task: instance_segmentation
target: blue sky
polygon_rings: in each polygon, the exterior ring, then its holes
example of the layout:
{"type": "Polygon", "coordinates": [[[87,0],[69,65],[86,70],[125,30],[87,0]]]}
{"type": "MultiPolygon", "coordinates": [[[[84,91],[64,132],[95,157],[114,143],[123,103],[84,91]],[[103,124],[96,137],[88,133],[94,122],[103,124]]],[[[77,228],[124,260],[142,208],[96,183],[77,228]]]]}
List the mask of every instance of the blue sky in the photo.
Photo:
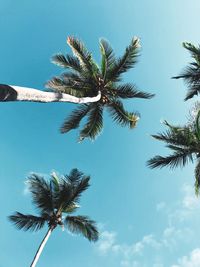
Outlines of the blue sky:
{"type": "Polygon", "coordinates": [[[1,103],[0,158],[1,162],[0,173],[1,180],[0,193],[1,208],[0,247],[0,267],[29,266],[40,242],[47,229],[37,233],[18,231],[8,222],[7,216],[16,210],[26,213],[34,212],[29,195],[24,193],[25,187],[24,182],[27,175],[32,171],[47,174],[56,169],[60,173],[68,173],[74,166],[92,176],[90,188],[83,196],[79,213],[88,215],[98,222],[102,234],[99,243],[91,244],[83,238],[70,235],[58,229],[51,236],[38,263],[38,267],[90,266],[119,267],[196,267],[200,265],[199,227],[200,213],[199,200],[194,196],[193,185],[194,181],[192,164],[185,168],[172,171],[168,169],[158,170],[149,170],[146,166],[146,161],[154,155],[167,153],[166,149],[160,144],[152,139],[149,135],[162,130],[161,120],[166,119],[172,122],[183,123],[194,100],[187,103],[183,101],[186,90],[183,82],[170,79],[175,75],[190,61],[190,57],[181,45],[183,41],[199,42],[200,4],[198,0],[170,0],[166,1],[154,0],[145,1],[139,0],[112,0],[59,1],[49,0],[22,1],[0,0],[0,31],[1,35],[0,50],[0,82],[43,89],[45,81],[59,73],[60,69],[50,63],[50,57],[57,52],[70,52],[65,43],[67,35],[74,35],[84,40],[96,59],[99,59],[98,41],[101,36],[107,38],[113,46],[117,54],[121,54],[134,35],[141,38],[142,49],[140,59],[136,68],[132,70],[124,77],[125,81],[135,82],[139,88],[157,94],[153,100],[135,100],[127,102],[127,108],[137,110],[142,114],[137,128],[131,131],[113,124],[110,118],[106,117],[104,131],[95,142],[86,141],[81,144],[77,143],[77,131],[64,135],[59,134],[59,127],[75,105],[63,103],[42,104],[32,103],[1,103]]]}

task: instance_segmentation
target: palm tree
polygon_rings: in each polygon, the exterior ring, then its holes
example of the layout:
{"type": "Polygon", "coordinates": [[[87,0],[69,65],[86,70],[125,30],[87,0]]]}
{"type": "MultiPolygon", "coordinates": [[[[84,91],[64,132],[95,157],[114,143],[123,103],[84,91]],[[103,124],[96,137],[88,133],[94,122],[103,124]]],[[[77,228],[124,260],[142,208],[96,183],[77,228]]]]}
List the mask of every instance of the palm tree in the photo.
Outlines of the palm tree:
{"type": "Polygon", "coordinates": [[[196,160],[195,175],[195,191],[196,195],[199,195],[200,183],[200,108],[198,104],[193,111],[190,119],[187,125],[181,126],[175,126],[170,124],[166,121],[163,123],[168,127],[166,131],[162,133],[158,133],[157,135],[152,135],[152,137],[167,144],[166,147],[173,151],[169,156],[164,156],[157,155],[148,161],[147,163],[150,168],[160,168],[168,166],[173,169],[179,166],[184,167],[188,162],[196,160]]]}
{"type": "Polygon", "coordinates": [[[76,215],[74,216],[69,215],[65,216],[64,213],[73,213],[80,206],[78,205],[82,192],[85,191],[89,186],[90,177],[85,175],[77,169],[72,169],[69,175],[65,175],[60,177],[53,173],[51,176],[50,181],[46,181],[43,177],[37,174],[31,174],[27,180],[28,188],[32,196],[33,202],[39,212],[39,216],[24,214],[17,212],[9,217],[9,220],[19,229],[34,231],[40,230],[46,223],[48,226],[48,230],[38,249],[34,258],[30,266],[33,267],[35,266],[48,239],[54,229],[58,226],[64,229],[64,226],[73,233],[81,234],[90,241],[97,241],[99,234],[94,221],[85,216],[76,215]]]}
{"type": "Polygon", "coordinates": [[[175,79],[179,79],[182,78],[186,84],[188,88],[188,91],[185,98],[185,101],[192,98],[200,93],[200,46],[194,46],[194,45],[190,43],[184,42],[183,45],[183,47],[187,49],[190,53],[194,61],[189,64],[190,65],[186,67],[179,76],[172,77],[175,79]]]}
{"type": "Polygon", "coordinates": [[[72,37],[68,37],[67,42],[72,50],[73,55],[68,55],[58,54],[52,57],[52,62],[66,70],[60,76],[52,78],[45,86],[52,91],[46,92],[40,90],[4,85],[0,86],[1,91],[0,96],[0,101],[25,101],[48,102],[68,102],[81,103],[65,121],[61,129],[61,133],[66,133],[73,129],[78,128],[81,121],[84,117],[87,117],[87,121],[84,127],[80,132],[80,141],[87,137],[93,140],[100,133],[103,127],[103,114],[104,108],[107,108],[113,120],[122,126],[128,126],[134,128],[139,117],[138,113],[130,112],[126,111],[121,100],[133,98],[144,98],[148,99],[154,96],[152,94],[144,92],[138,90],[135,85],[128,83],[120,84],[122,74],[126,72],[136,64],[140,46],[138,38],[133,38],[130,44],[126,49],[123,55],[119,58],[115,57],[113,50],[107,41],[103,39],[100,40],[101,63],[98,67],[91,54],[79,39],[72,37]]]}

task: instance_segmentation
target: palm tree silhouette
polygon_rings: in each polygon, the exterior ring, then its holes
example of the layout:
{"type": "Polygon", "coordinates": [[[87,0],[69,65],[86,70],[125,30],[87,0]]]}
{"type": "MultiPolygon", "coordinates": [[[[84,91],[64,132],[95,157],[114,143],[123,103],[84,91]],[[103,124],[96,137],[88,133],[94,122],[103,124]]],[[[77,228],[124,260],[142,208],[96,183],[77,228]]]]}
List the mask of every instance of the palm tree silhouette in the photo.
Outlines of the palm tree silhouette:
{"type": "Polygon", "coordinates": [[[186,42],[184,42],[183,45],[183,47],[187,49],[190,53],[194,61],[189,64],[190,65],[186,67],[179,76],[172,77],[175,79],[179,79],[182,78],[186,84],[188,88],[188,91],[186,95],[185,100],[191,99],[192,98],[200,93],[200,46],[197,47],[190,43],[186,42]]]}
{"type": "Polygon", "coordinates": [[[164,132],[156,135],[152,135],[152,137],[167,144],[166,147],[173,151],[169,156],[162,156],[158,155],[150,159],[147,163],[150,168],[161,168],[167,166],[173,169],[179,166],[184,167],[188,162],[196,160],[195,175],[195,191],[196,195],[199,195],[200,185],[200,108],[198,103],[194,109],[187,125],[181,126],[175,126],[170,124],[166,121],[163,123],[169,128],[164,132]]]}
{"type": "Polygon", "coordinates": [[[58,226],[62,228],[66,228],[73,233],[81,234],[90,241],[97,241],[99,234],[94,221],[85,216],[75,215],[76,216],[66,215],[63,214],[72,213],[80,206],[78,205],[82,192],[85,191],[89,186],[90,177],[85,175],[77,169],[72,169],[69,175],[59,176],[53,172],[49,181],[46,180],[41,176],[37,174],[31,174],[27,180],[28,188],[32,196],[33,203],[39,211],[39,216],[24,214],[17,212],[9,217],[9,219],[18,229],[22,229],[26,231],[37,231],[44,227],[46,223],[48,226],[48,230],[38,249],[34,258],[30,266],[32,267],[36,266],[36,264],[49,237],[54,229],[58,226]]]}
{"type": "Polygon", "coordinates": [[[80,132],[80,141],[86,138],[94,139],[101,131],[103,127],[103,112],[106,107],[113,120],[122,126],[128,126],[134,128],[140,115],[136,112],[129,112],[125,110],[122,101],[123,99],[140,98],[144,98],[148,99],[154,96],[152,94],[144,92],[138,90],[135,85],[128,83],[121,84],[122,74],[134,67],[137,61],[140,46],[140,42],[138,38],[133,38],[121,57],[116,58],[112,48],[106,40],[102,39],[100,41],[101,62],[100,66],[95,62],[91,54],[79,39],[72,37],[68,37],[67,42],[72,50],[73,55],[68,55],[58,54],[52,57],[52,62],[59,66],[63,67],[66,71],[57,77],[54,77],[46,83],[46,87],[52,92],[46,92],[34,89],[10,85],[0,85],[0,101],[24,101],[47,102],[71,102],[80,104],[65,121],[61,128],[61,133],[66,133],[73,129],[78,128],[81,121],[84,117],[87,117],[87,121],[84,127],[80,132]]]}
{"type": "Polygon", "coordinates": [[[124,53],[121,57],[116,59],[114,52],[108,41],[101,39],[100,41],[101,61],[101,65],[98,66],[82,42],[75,38],[69,37],[67,41],[75,55],[72,57],[68,55],[58,54],[53,57],[53,62],[58,65],[65,68],[71,68],[74,72],[67,73],[63,73],[60,77],[56,77],[50,80],[47,84],[48,87],[52,89],[71,94],[77,97],[87,95],[91,97],[95,96],[99,91],[101,94],[101,99],[96,103],[83,104],[78,106],[65,121],[61,129],[61,133],[66,133],[73,129],[78,128],[81,121],[84,117],[87,117],[86,124],[80,132],[79,140],[81,141],[86,138],[95,139],[96,137],[101,131],[103,127],[103,112],[106,107],[113,120],[122,126],[129,126],[130,128],[134,128],[139,118],[138,113],[126,111],[121,100],[133,98],[144,98],[148,99],[154,96],[152,94],[144,92],[138,90],[135,85],[128,83],[120,84],[122,74],[134,67],[137,61],[140,44],[138,38],[133,38],[130,44],[126,49],[124,53]]]}

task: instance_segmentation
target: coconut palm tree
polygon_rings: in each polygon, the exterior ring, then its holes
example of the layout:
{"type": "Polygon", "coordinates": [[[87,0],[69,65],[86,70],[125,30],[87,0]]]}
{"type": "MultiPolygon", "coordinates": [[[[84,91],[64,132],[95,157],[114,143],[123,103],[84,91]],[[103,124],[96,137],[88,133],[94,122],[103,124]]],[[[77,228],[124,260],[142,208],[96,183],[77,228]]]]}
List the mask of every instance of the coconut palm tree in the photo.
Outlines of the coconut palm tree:
{"type": "Polygon", "coordinates": [[[194,45],[190,43],[184,42],[183,45],[183,47],[187,49],[190,53],[193,59],[193,63],[192,61],[185,69],[183,69],[182,73],[178,76],[172,77],[175,79],[183,79],[186,84],[188,88],[188,91],[186,95],[185,100],[191,99],[192,98],[200,93],[200,46],[194,46],[194,45]]]}
{"type": "Polygon", "coordinates": [[[133,38],[130,44],[126,49],[123,55],[119,58],[115,57],[113,50],[107,41],[103,39],[100,40],[101,64],[97,65],[92,56],[83,43],[79,39],[72,37],[68,37],[67,42],[72,50],[73,55],[68,55],[58,54],[52,57],[52,62],[66,70],[59,77],[54,77],[46,83],[46,87],[52,91],[48,92],[15,86],[5,85],[0,86],[0,101],[25,101],[48,102],[66,102],[81,103],[65,121],[61,128],[61,133],[66,133],[73,129],[78,128],[81,121],[84,117],[87,117],[86,124],[80,132],[80,141],[87,137],[93,140],[100,133],[103,127],[103,112],[106,107],[113,120],[122,126],[128,126],[134,128],[139,117],[138,113],[125,111],[122,101],[123,99],[138,98],[151,98],[153,94],[143,92],[138,90],[135,85],[128,83],[120,84],[122,74],[126,72],[136,64],[140,46],[138,38],[133,38]]]}
{"type": "Polygon", "coordinates": [[[156,139],[165,143],[167,148],[168,148],[173,152],[167,156],[163,156],[157,155],[149,160],[147,163],[150,168],[160,168],[168,166],[173,169],[179,166],[184,167],[187,163],[191,161],[191,162],[196,161],[195,174],[195,191],[196,195],[199,195],[200,183],[200,106],[197,104],[193,111],[190,119],[187,125],[181,126],[175,126],[170,124],[166,121],[163,122],[167,127],[166,131],[162,133],[158,133],[157,135],[152,135],[152,137],[156,139]]]}
{"type": "Polygon", "coordinates": [[[89,187],[89,183],[90,177],[85,175],[77,169],[72,169],[69,175],[59,176],[53,172],[49,181],[45,180],[41,175],[35,174],[30,175],[27,180],[28,188],[32,196],[33,203],[39,211],[39,216],[24,214],[17,212],[10,216],[9,219],[18,229],[34,231],[38,231],[47,224],[48,226],[48,230],[38,249],[34,258],[30,266],[33,267],[35,266],[49,237],[55,228],[59,226],[63,229],[66,228],[73,233],[81,234],[90,241],[97,241],[98,237],[98,231],[96,227],[95,222],[86,216],[75,215],[73,216],[64,214],[70,214],[76,211],[79,206],[78,204],[82,193],[89,187]]]}

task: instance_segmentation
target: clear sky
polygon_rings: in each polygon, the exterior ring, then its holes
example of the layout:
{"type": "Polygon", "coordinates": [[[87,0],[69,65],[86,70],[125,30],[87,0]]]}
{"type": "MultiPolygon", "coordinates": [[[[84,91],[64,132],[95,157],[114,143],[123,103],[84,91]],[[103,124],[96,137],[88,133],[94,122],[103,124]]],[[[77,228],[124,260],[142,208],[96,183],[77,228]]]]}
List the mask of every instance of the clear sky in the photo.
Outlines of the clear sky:
{"type": "Polygon", "coordinates": [[[68,173],[74,166],[92,176],[91,186],[82,198],[79,214],[88,215],[98,222],[102,234],[99,243],[91,244],[84,238],[70,235],[57,229],[50,238],[38,263],[37,267],[101,267],[200,267],[200,252],[199,235],[200,207],[199,200],[194,197],[193,165],[173,171],[168,169],[158,170],[149,170],[146,166],[146,161],[154,155],[168,153],[163,145],[153,140],[149,135],[165,129],[159,122],[164,119],[176,123],[184,123],[189,109],[194,100],[187,103],[183,101],[186,90],[182,81],[171,80],[191,59],[181,45],[183,41],[200,42],[200,2],[196,0],[170,0],[166,1],[156,0],[97,0],[46,0],[22,1],[0,0],[0,83],[34,87],[43,89],[46,81],[61,70],[50,63],[50,57],[57,52],[70,52],[66,45],[66,37],[71,34],[83,39],[98,61],[99,57],[98,41],[101,36],[107,38],[119,56],[134,35],[141,37],[142,49],[138,66],[123,77],[127,81],[136,83],[139,88],[157,94],[153,100],[135,100],[127,102],[127,108],[141,112],[141,119],[136,129],[131,131],[114,125],[110,119],[106,117],[104,131],[95,142],[86,141],[81,144],[77,143],[77,131],[64,135],[59,134],[59,127],[75,105],[64,103],[41,104],[31,103],[1,103],[0,119],[1,123],[0,140],[0,185],[1,218],[0,237],[0,267],[29,266],[38,247],[47,229],[37,233],[18,231],[8,222],[7,216],[17,210],[26,213],[34,212],[29,195],[25,193],[24,179],[32,171],[47,174],[56,169],[60,173],[68,173]]]}

